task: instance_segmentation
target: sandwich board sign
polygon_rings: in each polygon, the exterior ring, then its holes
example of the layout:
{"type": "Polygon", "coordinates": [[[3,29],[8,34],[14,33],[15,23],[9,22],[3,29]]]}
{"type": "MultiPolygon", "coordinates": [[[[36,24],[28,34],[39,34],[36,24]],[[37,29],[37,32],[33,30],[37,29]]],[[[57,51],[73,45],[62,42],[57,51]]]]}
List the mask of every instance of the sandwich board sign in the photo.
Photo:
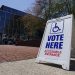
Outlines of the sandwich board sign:
{"type": "Polygon", "coordinates": [[[36,60],[36,62],[43,63],[54,63],[55,64],[62,65],[62,68],[68,70],[70,69],[70,65],[71,51],[71,44],[72,40],[71,42],[72,36],[72,26],[73,22],[72,24],[73,18],[73,16],[71,15],[66,15],[68,16],[60,17],[55,19],[49,20],[47,21],[45,29],[42,40],[39,50],[36,60]]]}

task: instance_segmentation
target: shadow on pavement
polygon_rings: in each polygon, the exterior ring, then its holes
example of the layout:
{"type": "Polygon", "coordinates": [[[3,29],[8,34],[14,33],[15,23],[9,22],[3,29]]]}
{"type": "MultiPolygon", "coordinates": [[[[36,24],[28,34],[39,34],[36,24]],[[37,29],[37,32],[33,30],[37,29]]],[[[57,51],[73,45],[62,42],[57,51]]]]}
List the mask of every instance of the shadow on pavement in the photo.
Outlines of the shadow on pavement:
{"type": "MultiPolygon", "coordinates": [[[[44,64],[45,65],[54,67],[58,68],[63,69],[61,65],[59,65],[51,63],[41,63],[39,64],[44,64]]],[[[72,60],[70,63],[70,70],[68,71],[75,71],[75,61],[72,60]]]]}
{"type": "Polygon", "coordinates": [[[44,64],[45,65],[54,67],[62,69],[62,66],[60,65],[55,64],[51,63],[41,63],[39,64],[44,64]]]}

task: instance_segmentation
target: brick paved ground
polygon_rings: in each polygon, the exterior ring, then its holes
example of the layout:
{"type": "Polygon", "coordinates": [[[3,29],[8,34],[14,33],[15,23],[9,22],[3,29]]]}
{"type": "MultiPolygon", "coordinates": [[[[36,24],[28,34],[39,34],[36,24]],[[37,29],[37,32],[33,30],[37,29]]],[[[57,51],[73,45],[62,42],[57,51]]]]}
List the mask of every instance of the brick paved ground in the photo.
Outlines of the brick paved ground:
{"type": "Polygon", "coordinates": [[[36,47],[33,47],[21,46],[7,45],[0,45],[0,62],[13,61],[23,60],[28,59],[35,58],[37,56],[38,50],[40,48],[36,47]]]}

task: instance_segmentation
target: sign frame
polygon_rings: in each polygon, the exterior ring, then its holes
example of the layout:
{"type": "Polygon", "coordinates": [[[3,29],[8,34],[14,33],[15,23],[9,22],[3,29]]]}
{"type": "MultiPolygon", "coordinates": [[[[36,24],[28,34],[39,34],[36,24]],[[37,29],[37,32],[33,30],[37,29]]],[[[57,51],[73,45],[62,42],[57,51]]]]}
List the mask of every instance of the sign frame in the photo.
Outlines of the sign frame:
{"type": "MultiPolygon", "coordinates": [[[[70,69],[70,61],[71,55],[71,51],[72,37],[72,31],[73,19],[73,15],[71,14],[72,15],[63,16],[65,17],[60,17],[55,19],[49,20],[47,21],[46,25],[43,36],[40,46],[36,60],[36,62],[41,63],[51,63],[61,65],[63,69],[68,70],[70,69]],[[65,55],[65,59],[63,55],[65,54],[63,52],[62,59],[64,60],[61,60],[57,58],[57,60],[51,59],[51,57],[49,61],[49,58],[48,60],[46,56],[46,59],[44,56],[43,58],[41,54],[44,52],[41,50],[43,46],[42,46],[44,42],[44,37],[45,39],[47,28],[49,27],[47,27],[49,23],[56,22],[57,20],[57,22],[61,20],[68,19],[68,18],[72,18],[70,20],[72,21],[70,22],[71,24],[69,28],[70,30],[70,34],[68,35],[69,37],[69,43],[68,50],[66,50],[67,54],[65,55]]],[[[65,30],[67,30],[66,28],[65,30]]]]}

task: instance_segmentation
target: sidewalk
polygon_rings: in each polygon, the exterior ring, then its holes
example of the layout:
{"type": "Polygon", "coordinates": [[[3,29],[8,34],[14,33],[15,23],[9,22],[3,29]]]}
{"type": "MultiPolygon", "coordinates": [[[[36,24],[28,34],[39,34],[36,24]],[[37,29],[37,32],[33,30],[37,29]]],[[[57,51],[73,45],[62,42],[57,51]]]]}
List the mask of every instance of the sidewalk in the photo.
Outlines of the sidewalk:
{"type": "Polygon", "coordinates": [[[75,75],[75,71],[67,71],[60,68],[54,67],[49,65],[39,64],[35,63],[35,59],[30,59],[28,60],[16,61],[12,62],[8,62],[0,63],[0,75],[75,75]]]}

